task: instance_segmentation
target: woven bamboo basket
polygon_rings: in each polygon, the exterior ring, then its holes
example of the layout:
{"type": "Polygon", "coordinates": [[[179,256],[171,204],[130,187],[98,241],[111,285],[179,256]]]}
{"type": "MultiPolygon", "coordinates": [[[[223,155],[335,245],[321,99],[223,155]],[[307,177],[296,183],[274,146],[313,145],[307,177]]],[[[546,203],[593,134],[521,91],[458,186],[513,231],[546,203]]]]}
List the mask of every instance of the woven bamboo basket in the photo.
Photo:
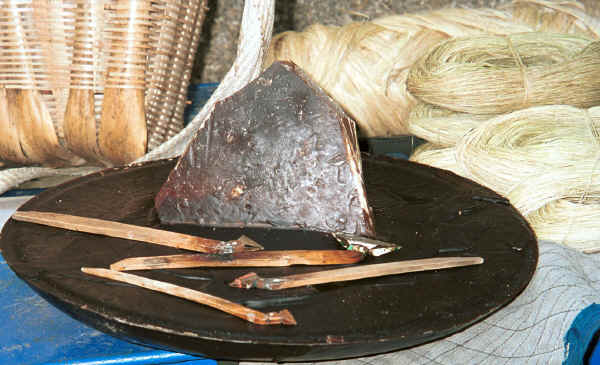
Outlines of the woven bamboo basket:
{"type": "Polygon", "coordinates": [[[183,114],[190,77],[206,9],[206,0],[0,0],[0,159],[26,165],[69,166],[86,164],[111,165],[128,163],[142,156],[179,132],[183,127],[183,114]]]}

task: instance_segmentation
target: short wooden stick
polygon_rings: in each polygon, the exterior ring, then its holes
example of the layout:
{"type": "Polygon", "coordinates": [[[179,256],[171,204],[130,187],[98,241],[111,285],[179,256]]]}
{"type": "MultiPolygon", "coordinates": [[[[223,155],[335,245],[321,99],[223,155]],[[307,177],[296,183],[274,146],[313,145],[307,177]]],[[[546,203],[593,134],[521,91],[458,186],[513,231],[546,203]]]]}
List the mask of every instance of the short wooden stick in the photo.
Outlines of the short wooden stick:
{"type": "Polygon", "coordinates": [[[15,220],[39,224],[76,231],[132,240],[206,253],[221,254],[226,254],[243,251],[261,250],[263,247],[249,238],[244,236],[232,241],[222,241],[146,227],[99,219],[57,213],[33,211],[17,211],[11,216],[15,220]]]}
{"type": "Polygon", "coordinates": [[[296,325],[297,323],[291,313],[286,309],[276,312],[271,312],[265,313],[251,309],[225,299],[195,290],[183,287],[169,283],[155,280],[127,273],[100,268],[93,268],[81,267],[82,272],[92,275],[122,282],[192,301],[197,303],[206,305],[256,324],[265,325],[283,324],[286,325],[296,325]]]}
{"type": "Polygon", "coordinates": [[[218,255],[190,254],[127,258],[111,264],[110,269],[119,271],[163,269],[206,267],[276,267],[296,265],[329,265],[352,264],[361,261],[365,255],[359,252],[343,250],[276,250],[270,251],[241,252],[228,255],[218,255]]]}
{"type": "Polygon", "coordinates": [[[342,281],[346,281],[390,275],[450,268],[482,264],[485,261],[480,257],[445,257],[441,258],[432,258],[366,265],[362,265],[323,271],[279,277],[263,278],[254,273],[249,273],[237,278],[228,285],[233,287],[244,288],[248,289],[253,288],[272,290],[277,290],[302,286],[312,285],[342,281]]]}

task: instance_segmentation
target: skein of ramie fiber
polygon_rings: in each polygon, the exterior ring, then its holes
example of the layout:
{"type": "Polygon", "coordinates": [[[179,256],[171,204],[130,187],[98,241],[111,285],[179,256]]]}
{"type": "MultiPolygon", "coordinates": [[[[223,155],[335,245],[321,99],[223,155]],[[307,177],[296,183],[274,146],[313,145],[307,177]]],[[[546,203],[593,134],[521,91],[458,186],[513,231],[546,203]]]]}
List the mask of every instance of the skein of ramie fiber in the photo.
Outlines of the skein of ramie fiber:
{"type": "Polygon", "coordinates": [[[502,10],[482,9],[446,8],[439,10],[383,17],[366,22],[356,22],[340,27],[315,24],[300,32],[284,32],[274,37],[266,57],[265,68],[275,60],[289,60],[297,64],[313,77],[357,122],[364,136],[388,136],[408,134],[406,124],[410,111],[417,100],[406,91],[406,78],[411,67],[417,60],[440,42],[449,38],[482,35],[503,35],[536,31],[572,34],[591,39],[599,38],[600,26],[595,18],[587,15],[581,5],[574,1],[517,0],[502,10]]]}

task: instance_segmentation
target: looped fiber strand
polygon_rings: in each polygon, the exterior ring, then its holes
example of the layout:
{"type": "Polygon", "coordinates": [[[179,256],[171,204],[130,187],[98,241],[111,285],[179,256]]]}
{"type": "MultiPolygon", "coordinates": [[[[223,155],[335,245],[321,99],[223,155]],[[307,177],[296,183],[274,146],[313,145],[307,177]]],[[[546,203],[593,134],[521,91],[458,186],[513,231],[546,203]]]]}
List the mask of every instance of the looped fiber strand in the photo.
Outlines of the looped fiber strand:
{"type": "Polygon", "coordinates": [[[476,114],[498,114],[536,105],[566,104],[586,108],[600,104],[600,43],[580,36],[552,33],[530,32],[503,36],[488,36],[457,38],[441,43],[412,67],[407,80],[407,88],[412,95],[423,101],[455,111],[476,114]]]}
{"type": "Polygon", "coordinates": [[[600,107],[584,109],[563,105],[533,107],[493,117],[468,132],[455,146],[445,147],[427,143],[415,150],[410,160],[449,170],[457,174],[473,180],[502,194],[526,217],[540,239],[553,240],[587,252],[594,252],[600,248],[600,230],[596,221],[600,215],[600,107]]]}
{"type": "Polygon", "coordinates": [[[568,1],[520,0],[503,9],[481,9],[445,8],[440,10],[384,17],[367,22],[351,23],[342,27],[313,25],[301,32],[284,32],[274,37],[265,61],[265,68],[275,60],[290,60],[304,69],[335,99],[354,117],[364,136],[389,136],[407,134],[406,122],[411,109],[417,101],[406,89],[406,80],[410,68],[417,60],[440,42],[449,38],[479,35],[503,35],[535,31],[568,33],[589,39],[597,38],[600,31],[600,26],[595,19],[587,15],[578,2],[568,1]]]}

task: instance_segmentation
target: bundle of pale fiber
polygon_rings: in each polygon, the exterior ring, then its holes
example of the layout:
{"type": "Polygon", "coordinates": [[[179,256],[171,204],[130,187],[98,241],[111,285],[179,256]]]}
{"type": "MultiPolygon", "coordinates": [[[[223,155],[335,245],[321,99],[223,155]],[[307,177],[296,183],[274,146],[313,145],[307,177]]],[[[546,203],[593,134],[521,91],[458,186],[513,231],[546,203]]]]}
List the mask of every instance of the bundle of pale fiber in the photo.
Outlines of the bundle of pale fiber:
{"type": "Polygon", "coordinates": [[[595,34],[577,35],[560,33],[529,32],[520,34],[459,37],[440,42],[414,64],[407,78],[407,88],[419,102],[410,115],[408,125],[410,132],[431,142],[414,151],[411,160],[443,168],[472,179],[504,195],[529,221],[539,238],[557,241],[587,252],[595,252],[600,246],[600,232],[596,220],[600,215],[600,177],[599,173],[600,143],[600,99],[600,41],[594,39],[595,34]]]}
{"type": "Polygon", "coordinates": [[[409,92],[421,101],[454,111],[475,114],[499,114],[536,105],[566,104],[586,108],[600,104],[600,43],[586,37],[556,33],[529,32],[502,36],[476,36],[457,38],[442,42],[413,65],[406,80],[409,92]]]}
{"type": "Polygon", "coordinates": [[[515,207],[525,216],[540,239],[552,240],[586,252],[600,251],[600,226],[598,222],[600,215],[600,107],[585,109],[562,105],[532,107],[497,116],[485,121],[465,134],[455,146],[436,147],[433,143],[427,143],[419,147],[411,156],[410,160],[449,170],[478,182],[506,196],[515,207]]]}
{"type": "Polygon", "coordinates": [[[449,8],[422,13],[391,16],[360,23],[351,23],[342,27],[314,25],[301,32],[285,32],[274,37],[267,55],[266,67],[275,60],[291,60],[304,69],[357,120],[362,134],[368,136],[387,136],[407,134],[407,121],[410,111],[416,102],[406,89],[406,79],[411,66],[422,56],[441,41],[454,37],[489,34],[502,35],[535,31],[561,32],[597,38],[599,28],[592,18],[588,18],[576,2],[561,2],[524,0],[515,2],[507,9],[463,9],[449,8]]]}
{"type": "Polygon", "coordinates": [[[479,36],[453,39],[440,43],[412,67],[407,80],[407,87],[421,102],[413,108],[408,121],[408,131],[412,134],[442,146],[451,146],[457,143],[465,133],[496,114],[508,112],[536,105],[566,104],[584,108],[600,105],[600,42],[579,36],[555,33],[530,32],[503,36],[479,36]]]}

